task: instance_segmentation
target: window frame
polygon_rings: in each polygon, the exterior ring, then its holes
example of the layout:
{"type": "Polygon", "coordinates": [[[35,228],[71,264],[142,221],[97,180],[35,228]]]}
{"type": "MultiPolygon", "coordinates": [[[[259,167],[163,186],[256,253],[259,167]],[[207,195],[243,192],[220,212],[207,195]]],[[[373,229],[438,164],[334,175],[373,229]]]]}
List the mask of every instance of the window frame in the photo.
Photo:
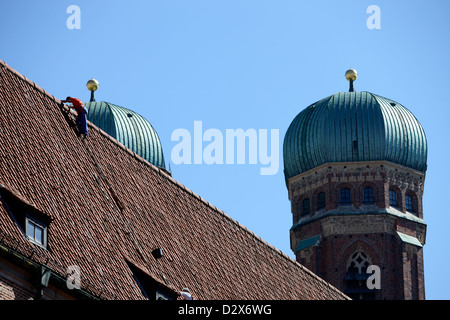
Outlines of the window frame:
{"type": "Polygon", "coordinates": [[[319,192],[317,196],[317,209],[320,210],[325,208],[326,206],[325,192],[321,191],[323,192],[319,192]]]}
{"type": "Polygon", "coordinates": [[[393,207],[397,207],[399,206],[398,197],[397,191],[396,191],[393,189],[389,189],[389,205],[393,207]],[[396,201],[393,201],[394,200],[396,201]]]}
{"type": "Polygon", "coordinates": [[[374,204],[375,202],[373,188],[369,186],[370,187],[365,187],[363,191],[363,203],[366,204],[374,204]]]}
{"type": "Polygon", "coordinates": [[[406,194],[405,197],[405,207],[406,211],[414,213],[414,207],[413,196],[409,194],[406,194]]]}
{"type": "Polygon", "coordinates": [[[350,205],[352,204],[351,197],[351,192],[350,188],[345,187],[340,189],[340,204],[343,205],[350,205]]]}
{"type": "Polygon", "coordinates": [[[25,215],[25,235],[27,239],[31,242],[44,248],[47,248],[47,233],[48,233],[47,229],[48,229],[47,225],[34,218],[29,215],[25,215]],[[42,233],[41,240],[36,239],[36,230],[37,228],[41,229],[42,233]],[[32,225],[33,229],[33,234],[32,234],[30,229],[30,225],[32,225]]]}
{"type": "Polygon", "coordinates": [[[308,198],[306,198],[302,200],[302,210],[301,215],[302,217],[305,216],[309,215],[311,212],[311,206],[310,199],[308,198]]]}

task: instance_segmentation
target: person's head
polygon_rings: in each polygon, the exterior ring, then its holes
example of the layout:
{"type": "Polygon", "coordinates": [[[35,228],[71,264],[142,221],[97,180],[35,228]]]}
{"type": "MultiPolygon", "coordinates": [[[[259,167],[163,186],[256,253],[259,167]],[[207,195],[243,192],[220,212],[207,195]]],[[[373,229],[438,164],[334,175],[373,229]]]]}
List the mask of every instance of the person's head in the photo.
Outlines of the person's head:
{"type": "Polygon", "coordinates": [[[190,290],[187,288],[183,288],[182,291],[185,292],[190,293],[190,290]]]}
{"type": "Polygon", "coordinates": [[[66,100],[70,100],[71,98],[69,95],[66,99],[66,100]]]}

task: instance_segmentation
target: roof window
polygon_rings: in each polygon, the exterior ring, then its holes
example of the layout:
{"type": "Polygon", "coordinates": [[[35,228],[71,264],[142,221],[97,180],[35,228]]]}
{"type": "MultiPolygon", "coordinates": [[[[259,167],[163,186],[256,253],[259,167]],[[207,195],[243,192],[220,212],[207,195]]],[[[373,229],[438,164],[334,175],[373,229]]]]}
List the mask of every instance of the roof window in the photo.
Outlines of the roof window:
{"type": "Polygon", "coordinates": [[[47,227],[45,224],[38,221],[28,216],[25,219],[26,223],[25,224],[25,233],[27,237],[27,239],[36,244],[45,247],[47,246],[47,227]]]}
{"type": "Polygon", "coordinates": [[[0,184],[0,203],[3,203],[11,218],[15,222],[28,241],[47,249],[47,231],[52,219],[49,215],[39,210],[25,199],[17,192],[12,189],[0,184]]]}

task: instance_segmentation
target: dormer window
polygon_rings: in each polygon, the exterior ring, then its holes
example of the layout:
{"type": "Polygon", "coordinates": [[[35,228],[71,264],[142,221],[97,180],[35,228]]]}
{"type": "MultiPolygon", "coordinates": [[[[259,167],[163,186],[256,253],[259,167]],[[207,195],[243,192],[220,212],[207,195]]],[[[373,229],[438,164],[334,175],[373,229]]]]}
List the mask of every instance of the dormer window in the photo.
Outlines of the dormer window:
{"type": "Polygon", "coordinates": [[[12,189],[0,184],[0,205],[3,204],[9,213],[11,218],[16,224],[25,236],[25,238],[34,244],[46,248],[47,246],[47,231],[52,219],[48,214],[37,209],[34,205],[30,203],[16,191],[12,189]]]}
{"type": "Polygon", "coordinates": [[[176,291],[153,278],[147,271],[145,271],[130,261],[126,260],[126,262],[130,269],[133,277],[141,291],[144,297],[150,300],[177,300],[178,295],[176,291]]]}
{"type": "Polygon", "coordinates": [[[27,237],[27,239],[34,243],[44,247],[46,247],[47,241],[47,229],[46,225],[28,216],[25,219],[26,222],[25,227],[25,233],[27,237]]]}

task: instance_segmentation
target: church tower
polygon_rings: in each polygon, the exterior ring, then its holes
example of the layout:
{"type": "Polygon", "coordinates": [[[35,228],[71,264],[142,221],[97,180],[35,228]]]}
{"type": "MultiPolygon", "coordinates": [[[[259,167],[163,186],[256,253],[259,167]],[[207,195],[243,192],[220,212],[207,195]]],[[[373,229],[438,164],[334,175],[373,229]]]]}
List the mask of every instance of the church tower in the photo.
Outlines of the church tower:
{"type": "Polygon", "coordinates": [[[422,201],[427,163],[427,142],[423,128],[411,112],[399,103],[369,92],[355,92],[353,84],[358,74],[351,68],[345,75],[350,82],[350,92],[339,92],[312,104],[297,115],[288,128],[283,145],[284,171],[290,199],[293,222],[290,232],[291,246],[297,261],[354,299],[425,299],[423,255],[426,233],[426,225],[423,219],[422,201]]]}

